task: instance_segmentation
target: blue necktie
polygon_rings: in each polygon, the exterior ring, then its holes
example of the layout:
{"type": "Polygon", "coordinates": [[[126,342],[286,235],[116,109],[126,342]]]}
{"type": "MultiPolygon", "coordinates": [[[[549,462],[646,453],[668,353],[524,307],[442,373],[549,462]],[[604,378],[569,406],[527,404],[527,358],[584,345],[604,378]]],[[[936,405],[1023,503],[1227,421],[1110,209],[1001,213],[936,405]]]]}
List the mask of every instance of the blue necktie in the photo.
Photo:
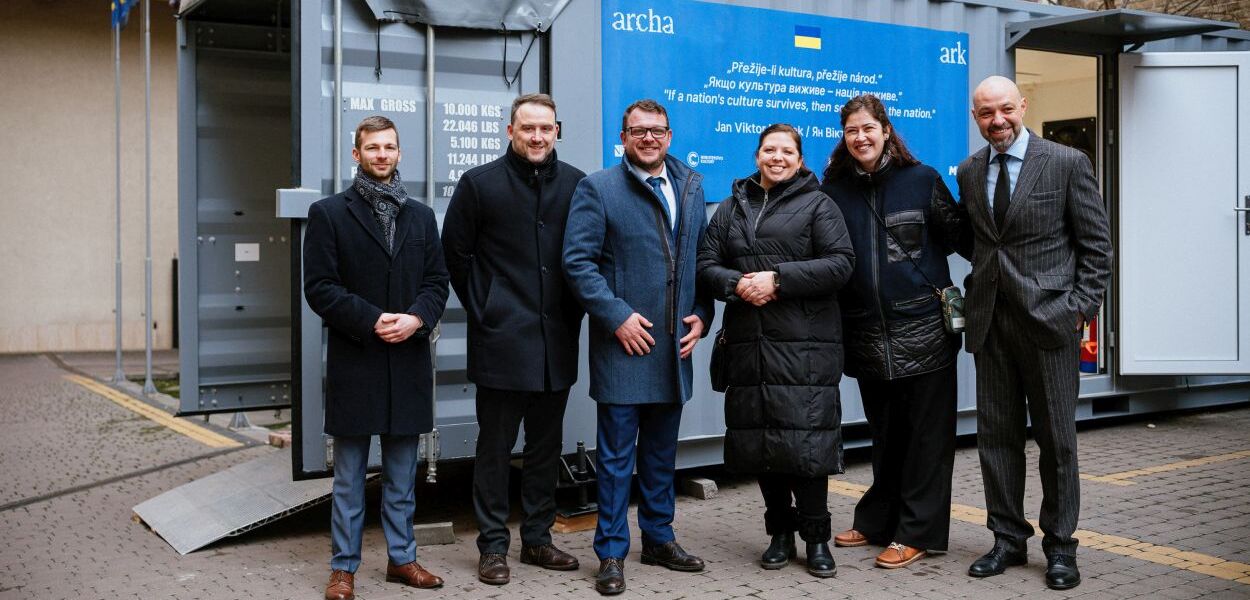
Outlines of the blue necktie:
{"type": "Polygon", "coordinates": [[[664,180],[663,178],[654,176],[646,178],[646,182],[651,185],[654,192],[659,199],[666,218],[670,223],[670,229],[673,229],[673,220],[669,211],[668,202],[662,190],[661,185],[664,180]]]}

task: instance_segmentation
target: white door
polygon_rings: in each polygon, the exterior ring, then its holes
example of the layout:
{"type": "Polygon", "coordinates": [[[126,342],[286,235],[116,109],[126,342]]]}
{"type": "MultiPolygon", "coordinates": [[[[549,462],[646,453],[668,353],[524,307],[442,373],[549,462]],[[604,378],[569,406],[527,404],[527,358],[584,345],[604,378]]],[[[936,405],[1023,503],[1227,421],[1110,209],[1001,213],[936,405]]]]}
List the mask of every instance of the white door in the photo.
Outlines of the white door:
{"type": "Polygon", "coordinates": [[[1250,232],[1245,209],[1250,206],[1250,124],[1250,94],[1250,52],[1199,53],[1121,54],[1119,63],[1120,97],[1120,191],[1118,264],[1119,284],[1119,370],[1121,374],[1250,374],[1250,232]]]}

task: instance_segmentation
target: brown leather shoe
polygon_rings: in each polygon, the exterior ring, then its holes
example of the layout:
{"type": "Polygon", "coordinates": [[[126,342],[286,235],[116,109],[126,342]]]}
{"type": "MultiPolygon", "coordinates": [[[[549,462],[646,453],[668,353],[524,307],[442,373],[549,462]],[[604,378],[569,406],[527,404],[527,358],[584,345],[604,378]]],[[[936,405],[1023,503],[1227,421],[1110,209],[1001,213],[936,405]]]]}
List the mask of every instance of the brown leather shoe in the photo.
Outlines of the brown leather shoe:
{"type": "Polygon", "coordinates": [[[520,555],[520,561],[525,564],[535,565],[547,569],[562,571],[575,570],[579,568],[579,561],[571,555],[558,549],[552,543],[540,546],[530,547],[523,546],[520,555]]]}
{"type": "Polygon", "coordinates": [[[909,565],[927,555],[926,551],[921,549],[910,547],[895,542],[890,544],[887,548],[876,557],[875,563],[877,567],[892,569],[904,567],[909,565]]]}
{"type": "Polygon", "coordinates": [[[478,577],[481,582],[493,585],[503,585],[509,583],[510,579],[510,569],[507,563],[506,555],[497,553],[485,553],[480,555],[478,571],[478,577]]]}
{"type": "Polygon", "coordinates": [[[354,574],[341,570],[334,570],[331,575],[324,596],[326,600],[354,600],[354,574]]]}
{"type": "Polygon", "coordinates": [[[440,588],[444,583],[441,578],[432,574],[419,565],[416,561],[401,565],[395,565],[389,562],[386,571],[386,581],[402,583],[410,586],[425,589],[440,588]]]}
{"type": "Polygon", "coordinates": [[[838,534],[834,537],[834,544],[839,547],[856,547],[866,545],[870,542],[862,533],[854,529],[850,529],[838,534]]]}

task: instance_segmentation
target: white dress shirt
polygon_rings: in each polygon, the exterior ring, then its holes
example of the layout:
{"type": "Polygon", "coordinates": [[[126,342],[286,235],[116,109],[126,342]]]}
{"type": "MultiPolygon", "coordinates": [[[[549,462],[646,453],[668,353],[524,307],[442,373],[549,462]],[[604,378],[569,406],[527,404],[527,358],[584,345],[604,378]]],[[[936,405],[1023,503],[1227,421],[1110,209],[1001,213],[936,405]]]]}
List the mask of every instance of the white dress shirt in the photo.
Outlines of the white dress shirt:
{"type": "Polygon", "coordinates": [[[999,164],[996,157],[1000,154],[1008,154],[1007,164],[1009,183],[1009,190],[1013,193],[1024,159],[1030,135],[1027,128],[1022,128],[1021,133],[1005,153],[998,152],[990,145],[989,162],[987,170],[987,196],[990,208],[993,209],[994,195],[999,169],[999,164]]]}

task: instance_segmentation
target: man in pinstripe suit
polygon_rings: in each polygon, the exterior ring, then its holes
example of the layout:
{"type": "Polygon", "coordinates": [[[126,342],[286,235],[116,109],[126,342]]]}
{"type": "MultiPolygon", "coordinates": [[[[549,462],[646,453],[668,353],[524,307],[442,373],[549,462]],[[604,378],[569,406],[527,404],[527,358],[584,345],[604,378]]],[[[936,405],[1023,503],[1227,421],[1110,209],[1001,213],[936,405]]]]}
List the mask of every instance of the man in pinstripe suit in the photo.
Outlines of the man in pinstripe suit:
{"type": "Polygon", "coordinates": [[[978,445],[988,513],[987,527],[996,535],[994,548],[971,565],[969,575],[981,578],[1002,573],[1006,567],[1026,563],[1026,540],[1035,532],[1024,516],[1026,418],[1031,418],[1033,435],[1039,448],[1043,500],[1039,518],[1047,561],[1046,584],[1053,589],[1069,589],[1081,583],[1075,557],[1078,542],[1073,536],[1079,515],[1079,489],[1075,411],[1078,394],[1078,341],[1083,324],[1102,304],[1109,274],[1112,253],[1106,213],[1089,160],[1078,151],[1040,138],[1021,125],[1028,103],[1011,80],[995,76],[982,81],[972,96],[972,114],[989,146],[968,157],[958,168],[959,191],[975,237],[973,269],[966,281],[967,350],[975,355],[978,415],[978,445]]]}

